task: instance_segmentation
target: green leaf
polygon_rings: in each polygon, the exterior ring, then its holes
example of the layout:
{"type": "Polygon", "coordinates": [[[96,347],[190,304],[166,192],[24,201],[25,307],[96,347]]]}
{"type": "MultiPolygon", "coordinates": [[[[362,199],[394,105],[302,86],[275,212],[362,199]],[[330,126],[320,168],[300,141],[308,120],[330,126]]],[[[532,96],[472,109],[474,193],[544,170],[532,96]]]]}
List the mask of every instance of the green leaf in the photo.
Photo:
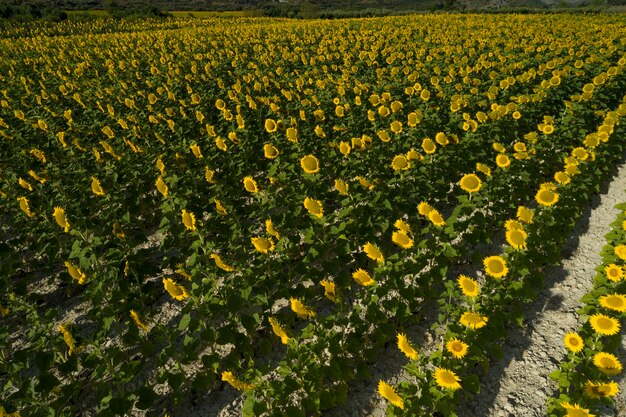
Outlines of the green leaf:
{"type": "Polygon", "coordinates": [[[178,330],[181,331],[185,330],[188,326],[191,319],[190,314],[188,313],[183,315],[179,323],[178,330]]]}
{"type": "Polygon", "coordinates": [[[138,409],[142,410],[146,410],[150,408],[159,397],[158,396],[151,387],[146,386],[142,386],[138,391],[138,399],[135,405],[138,409]]]}

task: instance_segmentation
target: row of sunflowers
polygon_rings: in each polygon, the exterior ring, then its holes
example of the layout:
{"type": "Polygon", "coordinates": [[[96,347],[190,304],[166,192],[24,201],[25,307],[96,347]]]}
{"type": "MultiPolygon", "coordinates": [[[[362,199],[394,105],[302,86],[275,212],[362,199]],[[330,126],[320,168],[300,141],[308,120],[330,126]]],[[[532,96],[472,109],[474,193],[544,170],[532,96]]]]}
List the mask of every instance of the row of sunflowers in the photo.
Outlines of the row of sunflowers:
{"type": "Polygon", "coordinates": [[[558,415],[559,406],[564,408],[578,410],[578,415],[592,415],[590,409],[597,408],[603,404],[608,405],[613,404],[613,398],[619,393],[619,386],[615,379],[622,373],[623,365],[618,357],[621,344],[621,321],[626,310],[626,295],[624,295],[624,264],[626,260],[626,205],[622,203],[615,207],[621,211],[612,225],[612,229],[606,236],[607,242],[601,253],[602,262],[596,269],[597,273],[594,279],[592,290],[581,299],[583,306],[579,311],[580,317],[584,323],[577,331],[565,334],[563,342],[568,354],[559,365],[558,369],[551,373],[550,377],[558,383],[558,392],[556,398],[550,398],[548,402],[548,413],[552,416],[558,415]]]}
{"type": "MultiPolygon", "coordinates": [[[[534,258],[559,256],[534,236],[560,227],[556,210],[584,207],[588,187],[600,178],[622,144],[611,139],[622,112],[626,35],[619,16],[498,16],[446,15],[318,22],[260,19],[225,20],[109,22],[64,23],[29,38],[19,26],[0,40],[0,95],[0,205],[3,210],[0,279],[8,291],[0,295],[2,396],[4,410],[31,415],[72,414],[88,409],[102,416],[176,411],[199,396],[210,398],[226,384],[245,392],[244,415],[314,415],[347,401],[349,381],[365,377],[386,345],[398,341],[418,376],[437,365],[434,382],[411,403],[406,396],[407,416],[434,409],[451,413],[460,396],[441,381],[470,380],[450,358],[478,361],[480,347],[494,339],[506,320],[496,312],[513,298],[532,298],[524,284],[534,258]],[[508,250],[484,259],[486,277],[451,278],[449,273],[505,227],[508,250]],[[448,346],[426,363],[403,330],[415,324],[430,328],[434,339],[448,346]],[[502,38],[466,35],[502,31],[502,38]],[[428,314],[431,305],[441,305],[438,318],[428,314]]],[[[381,393],[396,393],[390,385],[381,384],[381,393]]]]}

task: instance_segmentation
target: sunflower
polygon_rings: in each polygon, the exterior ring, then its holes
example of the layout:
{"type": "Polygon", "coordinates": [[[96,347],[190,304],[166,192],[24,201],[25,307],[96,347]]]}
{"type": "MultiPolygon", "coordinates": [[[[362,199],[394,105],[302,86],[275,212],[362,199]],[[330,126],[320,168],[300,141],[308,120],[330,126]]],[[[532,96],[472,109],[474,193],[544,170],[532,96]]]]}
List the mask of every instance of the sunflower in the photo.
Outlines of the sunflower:
{"type": "Polygon", "coordinates": [[[565,402],[561,403],[561,405],[567,412],[564,417],[596,417],[592,414],[589,414],[590,410],[588,409],[584,409],[577,404],[572,404],[565,402]]]}
{"type": "Polygon", "coordinates": [[[390,126],[391,131],[395,134],[398,134],[402,132],[403,131],[403,127],[401,122],[399,121],[393,121],[390,126]]]}
{"type": "Polygon", "coordinates": [[[623,277],[623,271],[622,267],[615,264],[609,264],[609,265],[605,267],[605,273],[608,279],[612,281],[616,282],[620,281],[623,277]]]}
{"type": "Polygon", "coordinates": [[[502,153],[506,152],[506,148],[501,144],[497,142],[493,142],[495,143],[492,143],[492,148],[496,151],[500,153],[502,153]]]}
{"type": "Polygon", "coordinates": [[[437,227],[442,227],[446,225],[445,221],[441,215],[437,210],[433,208],[428,213],[428,217],[431,222],[437,227]]]}
{"type": "Polygon", "coordinates": [[[164,181],[160,175],[156,180],[155,184],[157,188],[158,191],[162,194],[164,198],[167,198],[169,194],[169,189],[167,185],[164,181]]]}
{"type": "Polygon", "coordinates": [[[402,219],[398,219],[394,224],[394,227],[400,231],[406,234],[412,233],[411,232],[410,225],[408,224],[403,220],[402,219]]]}
{"type": "Polygon", "coordinates": [[[417,360],[418,356],[418,352],[415,349],[411,343],[407,338],[405,334],[399,333],[397,336],[397,345],[401,352],[405,354],[409,359],[413,360],[417,360]]]}
{"type": "Polygon", "coordinates": [[[294,143],[298,141],[297,134],[297,129],[293,127],[290,127],[286,129],[286,136],[289,141],[294,142],[294,143]]]}
{"type": "Polygon", "coordinates": [[[491,170],[487,165],[480,163],[476,163],[476,170],[483,173],[484,174],[488,177],[492,176],[491,175],[491,170]]]}
{"type": "Polygon", "coordinates": [[[599,352],[594,355],[593,360],[594,365],[603,373],[609,375],[615,375],[619,374],[622,370],[622,366],[618,359],[614,355],[604,352],[599,352]]]}
{"type": "Polygon", "coordinates": [[[271,317],[268,318],[269,322],[272,328],[272,330],[276,336],[280,337],[282,345],[283,344],[287,344],[289,340],[289,338],[284,330],[275,318],[271,317]]]}
{"type": "Polygon", "coordinates": [[[369,274],[368,272],[362,269],[357,269],[357,270],[353,272],[352,276],[355,281],[359,284],[363,286],[369,286],[375,283],[375,282],[369,274]]]}
{"type": "Polygon", "coordinates": [[[436,384],[440,387],[446,389],[456,390],[461,388],[460,381],[462,380],[452,371],[448,370],[444,368],[436,368],[434,374],[436,384]]]}
{"type": "Polygon", "coordinates": [[[221,380],[230,384],[234,388],[238,390],[248,390],[254,388],[254,384],[246,383],[241,381],[235,377],[233,373],[229,371],[224,371],[221,375],[221,380]]]}
{"type": "Polygon", "coordinates": [[[196,220],[195,215],[191,212],[184,209],[181,211],[182,221],[187,230],[193,231],[196,230],[196,220]]]}
{"type": "Polygon", "coordinates": [[[469,193],[474,193],[480,190],[481,186],[481,181],[477,175],[473,174],[465,174],[459,182],[461,189],[469,193]]]}
{"type": "Polygon", "coordinates": [[[615,311],[622,313],[626,311],[626,295],[620,294],[610,294],[612,295],[607,295],[599,297],[599,302],[602,307],[615,311]]]}
{"type": "Polygon", "coordinates": [[[136,326],[145,332],[148,332],[149,330],[148,326],[141,320],[137,312],[131,309],[130,311],[130,315],[134,322],[136,326]]]}
{"type": "Polygon", "coordinates": [[[395,244],[403,249],[408,249],[414,246],[414,242],[405,232],[401,231],[394,231],[392,235],[392,240],[395,244]]]}
{"type": "Polygon", "coordinates": [[[517,250],[521,250],[526,249],[526,241],[527,235],[525,231],[521,229],[514,229],[510,230],[507,230],[506,235],[506,239],[510,246],[517,250]]]}
{"type": "Polygon", "coordinates": [[[301,158],[300,163],[303,170],[308,174],[315,174],[319,172],[319,162],[317,158],[313,155],[308,155],[301,158]]]}
{"type": "Polygon", "coordinates": [[[549,207],[555,205],[559,200],[559,194],[555,191],[555,187],[547,186],[541,186],[535,197],[536,202],[543,206],[549,207]]]}
{"type": "Polygon", "coordinates": [[[381,396],[387,400],[393,405],[401,409],[404,409],[404,402],[402,398],[397,394],[393,387],[384,382],[385,381],[380,380],[378,386],[378,392],[381,396]]]}
{"type": "Polygon", "coordinates": [[[507,155],[503,154],[499,154],[496,158],[496,165],[501,168],[507,168],[509,167],[511,162],[509,157],[507,155]]]}
{"type": "Polygon", "coordinates": [[[247,191],[254,194],[259,192],[258,186],[255,180],[250,176],[246,176],[242,181],[246,190],[247,191]]]}
{"type": "Polygon", "coordinates": [[[210,255],[210,258],[214,260],[216,266],[225,271],[230,272],[234,271],[234,267],[225,263],[219,255],[215,253],[214,253],[210,255]]]}
{"type": "Polygon", "coordinates": [[[483,264],[485,268],[486,274],[494,278],[501,278],[507,275],[508,271],[509,271],[505,260],[500,256],[491,256],[483,259],[483,264]]]}
{"type": "Polygon", "coordinates": [[[531,224],[533,221],[533,210],[523,206],[519,206],[516,213],[518,220],[527,224],[531,224]]]}
{"type": "Polygon", "coordinates": [[[53,216],[58,225],[63,228],[64,232],[69,232],[70,226],[70,225],[65,214],[65,209],[60,207],[54,207],[53,216]]]}
{"type": "Polygon", "coordinates": [[[310,214],[316,217],[321,218],[323,217],[323,209],[322,204],[319,200],[315,200],[308,197],[306,197],[303,204],[310,214]]]}
{"type": "Polygon", "coordinates": [[[342,141],[341,141],[339,145],[339,150],[341,154],[345,157],[346,157],[350,154],[351,148],[350,144],[346,142],[342,141]]]}
{"type": "Polygon", "coordinates": [[[219,149],[225,152],[228,150],[228,147],[222,137],[218,136],[215,140],[215,143],[218,148],[219,149]]]}
{"type": "Polygon", "coordinates": [[[612,317],[607,316],[602,314],[595,314],[589,317],[589,322],[593,330],[597,333],[601,335],[613,335],[619,332],[620,328],[620,324],[618,320],[612,317]]]}
{"type": "Polygon", "coordinates": [[[418,206],[417,208],[420,215],[424,216],[428,216],[428,215],[433,209],[433,207],[429,205],[429,204],[425,202],[421,202],[418,206]]]}
{"type": "Polygon", "coordinates": [[[92,176],[91,188],[93,193],[98,196],[102,196],[106,194],[102,187],[99,180],[97,178],[93,177],[92,176]]]}
{"type": "Polygon", "coordinates": [[[438,132],[435,136],[435,141],[440,145],[445,146],[449,144],[449,142],[448,138],[444,132],[438,132]]]}
{"type": "Polygon", "coordinates": [[[294,298],[290,298],[290,302],[291,310],[296,313],[297,316],[301,319],[306,319],[310,317],[314,317],[316,314],[314,311],[306,307],[303,302],[299,299],[294,298]]]}
{"type": "Polygon", "coordinates": [[[382,253],[378,247],[369,242],[364,245],[362,249],[370,259],[377,261],[378,263],[382,263],[384,262],[384,258],[382,253]]]}
{"type": "Polygon", "coordinates": [[[207,166],[205,168],[205,177],[206,181],[210,184],[213,183],[214,171],[212,170],[207,166]]]}
{"type": "Polygon", "coordinates": [[[593,399],[606,398],[615,396],[619,391],[619,385],[615,382],[601,383],[603,382],[594,382],[589,380],[584,384],[585,395],[593,399]]]}
{"type": "Polygon", "coordinates": [[[585,148],[581,147],[577,147],[572,150],[571,155],[578,160],[583,161],[587,160],[589,156],[589,154],[585,148]]]}
{"type": "Polygon", "coordinates": [[[460,318],[459,322],[464,326],[473,329],[479,329],[485,326],[488,321],[488,317],[484,316],[474,312],[464,312],[460,318]]]}
{"type": "Polygon", "coordinates": [[[319,283],[324,287],[325,292],[324,294],[330,301],[335,302],[336,300],[336,287],[335,283],[327,280],[323,280],[319,283]]]}
{"type": "Polygon", "coordinates": [[[219,214],[223,215],[227,215],[228,213],[221,201],[216,198],[214,198],[214,202],[217,210],[219,214]]]}
{"type": "Polygon", "coordinates": [[[410,168],[410,164],[406,157],[403,155],[396,155],[393,159],[391,165],[392,169],[395,171],[407,170],[410,168]]]}
{"type": "Polygon", "coordinates": [[[436,146],[434,142],[430,139],[429,138],[425,138],[422,142],[422,148],[427,154],[431,154],[435,153],[436,149],[436,146]]]}
{"type": "Polygon", "coordinates": [[[571,179],[570,175],[566,172],[562,171],[559,171],[554,174],[554,179],[558,184],[562,185],[566,185],[570,183],[571,179]]]}
{"type": "Polygon", "coordinates": [[[193,153],[196,158],[201,159],[203,158],[200,147],[196,144],[194,143],[190,145],[190,149],[191,149],[193,153]]]}
{"type": "Polygon", "coordinates": [[[265,238],[261,237],[253,237],[255,238],[251,238],[251,241],[257,251],[266,254],[275,250],[275,246],[272,240],[270,239],[265,238]]]}
{"type": "Polygon", "coordinates": [[[508,231],[519,230],[523,230],[523,226],[519,221],[512,219],[510,219],[505,222],[505,230],[508,231]]]}
{"type": "Polygon", "coordinates": [[[348,184],[341,180],[336,179],[334,183],[334,187],[336,191],[343,195],[348,195],[348,184]]]}
{"type": "Polygon", "coordinates": [[[166,291],[175,299],[179,301],[189,297],[189,295],[183,286],[176,283],[170,278],[163,278],[162,282],[166,291]]]}
{"type": "Polygon", "coordinates": [[[614,251],[615,254],[622,260],[626,261],[626,245],[620,244],[622,245],[619,245],[615,246],[614,251]]]}
{"type": "Polygon", "coordinates": [[[465,343],[456,338],[453,338],[446,343],[446,350],[456,358],[459,359],[463,358],[467,353],[469,346],[465,343]]]}
{"type": "Polygon", "coordinates": [[[273,159],[277,157],[279,154],[279,150],[274,146],[270,144],[265,144],[263,150],[264,148],[264,154],[265,158],[269,159],[273,159]]]}
{"type": "Polygon", "coordinates": [[[275,228],[273,223],[271,219],[266,219],[265,224],[266,230],[268,234],[274,237],[278,240],[280,239],[280,235],[278,231],[275,228]]]}
{"type": "Polygon", "coordinates": [[[584,344],[583,339],[576,333],[572,332],[568,333],[564,336],[563,342],[567,349],[574,353],[578,353],[584,348],[584,344]]]}
{"type": "Polygon", "coordinates": [[[272,133],[276,132],[277,128],[277,124],[275,120],[271,119],[266,119],[264,125],[266,132],[271,133],[272,133]]]}
{"type": "Polygon", "coordinates": [[[458,284],[461,290],[465,296],[472,298],[476,297],[479,293],[480,289],[478,283],[474,280],[467,276],[461,274],[458,278],[458,284]]]}
{"type": "Polygon", "coordinates": [[[71,277],[75,280],[81,285],[85,283],[87,277],[86,276],[82,271],[71,264],[70,262],[66,261],[64,264],[66,267],[71,277]]]}

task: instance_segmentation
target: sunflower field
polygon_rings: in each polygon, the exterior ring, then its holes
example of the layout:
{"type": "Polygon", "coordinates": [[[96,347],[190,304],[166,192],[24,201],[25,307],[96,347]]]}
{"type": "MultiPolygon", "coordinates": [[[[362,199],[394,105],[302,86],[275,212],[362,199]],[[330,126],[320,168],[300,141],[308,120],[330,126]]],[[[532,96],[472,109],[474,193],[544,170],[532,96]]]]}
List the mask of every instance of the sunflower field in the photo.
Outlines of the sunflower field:
{"type": "MultiPolygon", "coordinates": [[[[479,390],[481,378],[508,327],[520,319],[524,303],[532,301],[546,266],[559,263],[562,244],[600,186],[623,158],[626,141],[626,17],[618,15],[429,15],[323,21],[252,18],[66,22],[5,26],[0,41],[0,285],[0,416],[115,415],[175,415],[179,407],[222,390],[241,390],[243,416],[315,416],[346,402],[352,380],[368,378],[383,349],[392,344],[404,353],[407,382],[374,381],[392,416],[455,415],[455,409],[479,390]],[[409,336],[415,325],[427,330],[420,339],[409,336]]],[[[624,313],[625,237],[620,231],[621,247],[608,254],[594,293],[584,300],[590,324],[564,342],[570,354],[552,376],[561,393],[546,406],[552,416],[586,416],[594,406],[611,401],[615,376],[623,370],[618,357],[601,349],[604,334],[614,350],[624,313]],[[593,375],[593,382],[573,374],[581,366],[593,375]]]]}

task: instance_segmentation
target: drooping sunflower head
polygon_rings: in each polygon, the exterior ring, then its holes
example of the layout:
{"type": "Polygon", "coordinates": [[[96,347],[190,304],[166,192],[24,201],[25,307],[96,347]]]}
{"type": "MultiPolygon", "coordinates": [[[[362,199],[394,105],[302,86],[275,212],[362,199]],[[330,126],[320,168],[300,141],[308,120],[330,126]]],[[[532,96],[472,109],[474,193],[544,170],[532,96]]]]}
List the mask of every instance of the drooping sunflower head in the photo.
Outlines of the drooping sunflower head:
{"type": "Polygon", "coordinates": [[[488,321],[488,317],[479,314],[475,312],[464,312],[459,320],[462,325],[467,327],[471,329],[479,329],[485,326],[488,321]]]}
{"type": "Polygon", "coordinates": [[[385,262],[384,261],[384,257],[382,253],[378,247],[369,242],[368,242],[363,246],[363,250],[370,259],[374,260],[379,263],[385,262]]]}
{"type": "Polygon", "coordinates": [[[428,216],[428,215],[433,209],[433,207],[429,205],[429,204],[425,202],[421,202],[418,206],[418,211],[420,215],[424,216],[428,216]]]}
{"type": "Polygon", "coordinates": [[[394,231],[392,235],[392,240],[395,244],[404,249],[408,249],[412,247],[414,244],[414,242],[405,232],[401,231],[394,231]]]}
{"type": "Polygon", "coordinates": [[[519,221],[523,222],[527,224],[531,224],[533,221],[533,210],[523,206],[519,206],[516,214],[519,221]]]}
{"type": "Polygon", "coordinates": [[[599,352],[594,355],[593,360],[594,365],[603,373],[609,375],[615,375],[619,374],[622,370],[622,365],[617,358],[613,355],[609,353],[603,352],[599,352]]]}
{"type": "Polygon", "coordinates": [[[567,412],[564,417],[596,417],[592,414],[589,414],[590,410],[583,408],[577,404],[571,404],[567,402],[563,402],[561,405],[567,412]]]}
{"type": "Polygon", "coordinates": [[[378,386],[378,392],[381,396],[387,400],[393,405],[401,409],[404,409],[404,402],[402,398],[398,395],[392,386],[381,380],[380,379],[378,386]]]}
{"type": "Polygon", "coordinates": [[[405,334],[399,333],[397,336],[397,345],[401,352],[403,352],[409,359],[413,360],[417,360],[418,356],[418,353],[413,346],[405,334]]]}
{"type": "Polygon", "coordinates": [[[436,146],[434,142],[429,138],[425,138],[422,142],[422,148],[426,154],[434,154],[436,150],[436,146]]]}
{"type": "Polygon", "coordinates": [[[368,272],[362,269],[357,269],[357,270],[353,272],[352,276],[355,281],[359,284],[363,286],[369,286],[374,284],[375,282],[369,274],[368,272]]]}
{"type": "Polygon", "coordinates": [[[589,380],[584,384],[585,395],[593,399],[607,398],[615,396],[619,391],[619,385],[615,382],[610,382],[606,383],[600,382],[594,382],[589,380]]]}
{"type": "Polygon", "coordinates": [[[310,214],[318,218],[322,218],[324,214],[323,211],[322,203],[320,201],[312,199],[313,198],[306,197],[304,201],[304,206],[308,211],[310,214]]]}
{"type": "Polygon", "coordinates": [[[337,179],[334,183],[334,187],[336,191],[343,195],[348,195],[348,184],[341,180],[337,179]]]}
{"type": "Polygon", "coordinates": [[[196,219],[194,213],[186,210],[187,209],[183,209],[181,213],[182,219],[182,221],[187,230],[193,231],[196,230],[196,219]]]}

